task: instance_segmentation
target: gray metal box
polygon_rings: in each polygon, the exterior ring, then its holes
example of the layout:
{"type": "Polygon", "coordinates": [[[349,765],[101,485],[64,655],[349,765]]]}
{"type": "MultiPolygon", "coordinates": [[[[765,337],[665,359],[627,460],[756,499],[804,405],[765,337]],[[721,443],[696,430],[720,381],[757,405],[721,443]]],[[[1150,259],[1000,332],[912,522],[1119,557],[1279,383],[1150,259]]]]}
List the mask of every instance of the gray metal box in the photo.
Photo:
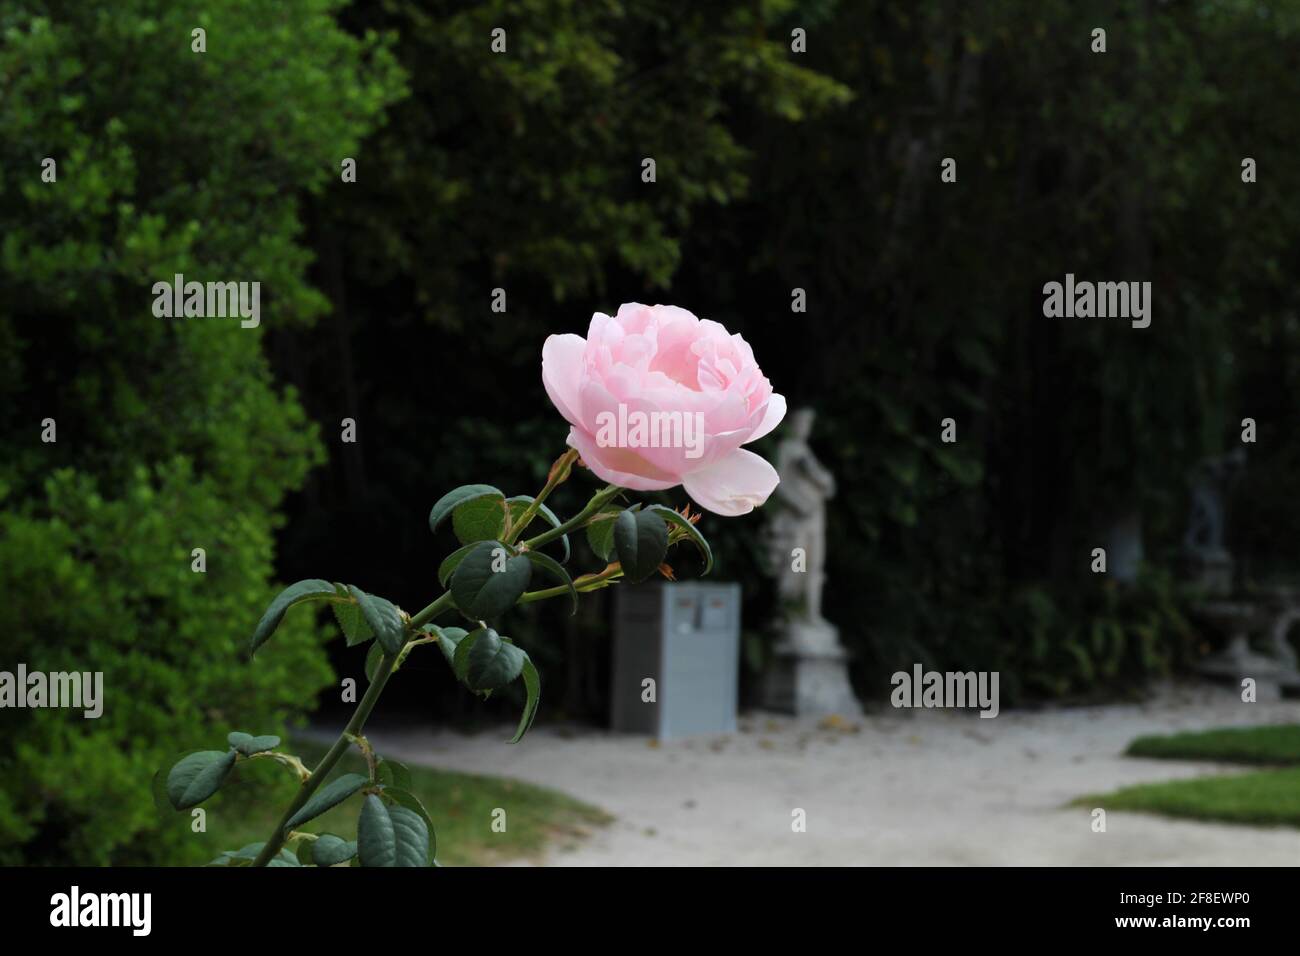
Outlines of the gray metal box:
{"type": "Polygon", "coordinates": [[[611,726],[614,731],[648,734],[661,738],[735,731],[738,693],[740,584],[649,582],[634,586],[616,587],[611,702],[611,726]],[[643,682],[647,677],[655,680],[656,701],[645,703],[643,682]]]}

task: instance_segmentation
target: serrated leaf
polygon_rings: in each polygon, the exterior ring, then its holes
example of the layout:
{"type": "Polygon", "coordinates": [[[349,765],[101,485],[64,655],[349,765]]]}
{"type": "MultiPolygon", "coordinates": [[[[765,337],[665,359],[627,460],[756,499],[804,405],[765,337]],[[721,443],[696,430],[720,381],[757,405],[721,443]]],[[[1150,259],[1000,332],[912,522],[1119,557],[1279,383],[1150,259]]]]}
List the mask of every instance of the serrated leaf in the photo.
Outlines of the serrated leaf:
{"type": "Polygon", "coordinates": [[[614,546],[625,578],[633,583],[644,580],[656,571],[663,560],[667,549],[667,527],[663,519],[653,511],[628,509],[622,512],[614,521],[614,546]]]}
{"type": "Polygon", "coordinates": [[[526,700],[524,710],[515,734],[510,743],[518,743],[531,727],[539,707],[540,697],[540,676],[530,658],[525,654],[524,662],[521,673],[526,691],[526,700]]]}
{"type": "MultiPolygon", "coordinates": [[[[515,540],[520,540],[519,536],[527,529],[518,528],[514,523],[518,521],[533,501],[533,496],[521,495],[507,499],[511,512],[512,527],[516,534],[515,540]]],[[[533,520],[540,518],[553,528],[559,528],[562,522],[548,506],[541,504],[533,520]]],[[[562,547],[561,563],[567,563],[570,556],[570,546],[567,533],[558,539],[562,547]]]]}
{"type": "Polygon", "coordinates": [[[445,589],[449,579],[461,562],[474,548],[475,544],[465,545],[448,555],[439,566],[437,577],[440,585],[445,589]]]}
{"type": "Polygon", "coordinates": [[[236,760],[236,754],[233,750],[225,751],[199,751],[181,759],[168,773],[166,787],[169,800],[176,810],[190,809],[212,796],[221,786],[236,760]]]}
{"type": "Polygon", "coordinates": [[[358,846],[356,841],[347,841],[333,834],[323,833],[311,845],[311,862],[318,867],[326,867],[338,865],[352,859],[357,853],[358,846]]]}
{"type": "Polygon", "coordinates": [[[588,543],[594,553],[603,561],[608,562],[614,551],[614,519],[624,510],[619,507],[605,507],[597,515],[586,527],[586,535],[588,543]]]}
{"type": "Polygon", "coordinates": [[[367,680],[370,684],[374,682],[374,676],[382,660],[384,653],[382,646],[376,642],[369,647],[364,665],[364,669],[367,680]]]}
{"type": "Polygon", "coordinates": [[[400,651],[406,640],[406,624],[399,609],[386,599],[369,594],[354,586],[349,586],[349,591],[356,600],[366,623],[375,635],[377,640],[389,654],[395,654],[400,651]]]}
{"type": "Polygon", "coordinates": [[[457,677],[474,691],[489,691],[508,684],[521,674],[526,655],[510,641],[502,638],[491,628],[479,628],[462,639],[457,646],[453,661],[453,669],[457,677]]]}
{"type": "Polygon", "coordinates": [[[526,589],[531,579],[531,562],[524,556],[509,556],[509,549],[497,541],[478,542],[461,561],[451,577],[450,590],[457,607],[467,616],[475,620],[484,620],[498,616],[511,608],[526,589]]]}
{"type": "Polygon", "coordinates": [[[368,795],[364,803],[357,826],[358,857],[362,866],[375,867],[426,867],[429,857],[429,834],[427,826],[419,814],[403,806],[388,806],[376,795],[368,795]]]}
{"type": "Polygon", "coordinates": [[[334,584],[320,579],[308,579],[296,583],[283,590],[272,602],[263,615],[255,629],[249,648],[250,658],[270,638],[278,627],[287,611],[294,605],[308,601],[334,599],[338,598],[334,584]]]}
{"type": "Polygon", "coordinates": [[[382,793],[383,798],[388,802],[395,803],[419,815],[426,825],[429,835],[429,847],[426,862],[431,861],[436,853],[436,835],[432,820],[420,799],[408,788],[393,787],[385,787],[382,793]]]}
{"type": "Polygon", "coordinates": [[[713,567],[713,558],[710,546],[707,541],[694,524],[677,511],[662,505],[654,504],[645,509],[657,514],[666,521],[684,529],[690,539],[705,558],[705,565],[702,574],[707,575],[713,567]]]}
{"type": "Polygon", "coordinates": [[[498,540],[504,536],[508,505],[504,496],[499,494],[478,497],[457,505],[453,512],[453,530],[458,540],[463,544],[471,544],[481,541],[498,540]]]}
{"type": "Polygon", "coordinates": [[[468,632],[464,629],[456,627],[439,628],[435,626],[434,630],[439,639],[438,644],[448,664],[454,667],[454,654],[459,643],[466,637],[468,632]]]}
{"type": "Polygon", "coordinates": [[[347,647],[355,646],[374,637],[374,632],[367,623],[359,605],[355,601],[347,585],[337,584],[336,588],[347,597],[347,601],[331,604],[334,614],[345,636],[347,647]]]}
{"type": "Polygon", "coordinates": [[[491,486],[475,484],[462,486],[452,490],[437,501],[430,512],[429,523],[431,531],[436,531],[439,525],[454,512],[455,508],[464,503],[488,496],[499,496],[504,499],[503,493],[491,486]]]}
{"type": "Polygon", "coordinates": [[[527,551],[524,556],[535,565],[541,567],[552,575],[563,585],[567,587],[570,593],[572,606],[572,614],[576,614],[578,609],[578,593],[568,573],[556,560],[545,554],[534,551],[527,551]]]}
{"type": "Polygon", "coordinates": [[[369,782],[368,777],[354,773],[350,773],[341,776],[322,787],[288,821],[285,826],[286,831],[294,829],[322,814],[350,797],[369,782]]]}
{"type": "Polygon", "coordinates": [[[378,780],[387,786],[407,790],[411,789],[412,779],[409,768],[401,762],[381,757],[378,766],[378,780]]]}
{"type": "Polygon", "coordinates": [[[241,732],[233,732],[228,735],[228,742],[236,751],[247,756],[271,750],[280,745],[281,740],[278,736],[272,735],[255,736],[241,732]]]}

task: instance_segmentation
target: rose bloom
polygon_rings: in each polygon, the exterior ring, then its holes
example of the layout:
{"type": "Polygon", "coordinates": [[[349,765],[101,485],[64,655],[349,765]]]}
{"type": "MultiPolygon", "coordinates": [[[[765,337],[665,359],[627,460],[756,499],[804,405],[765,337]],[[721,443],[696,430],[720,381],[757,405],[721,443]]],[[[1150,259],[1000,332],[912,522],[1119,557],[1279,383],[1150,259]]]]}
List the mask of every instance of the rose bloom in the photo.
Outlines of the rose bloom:
{"type": "Polygon", "coordinates": [[[722,515],[741,515],[764,503],[779,481],[777,472],[765,459],[740,447],[769,433],[785,417],[786,403],[759,369],[750,347],[739,334],[729,334],[723,326],[674,306],[623,304],[615,316],[594,313],[585,339],[575,334],[549,335],[542,350],[542,378],[549,398],[571,426],[568,441],[594,473],[611,484],[635,490],[663,490],[679,485],[703,508],[722,515]],[[615,423],[671,420],[685,427],[672,434],[685,439],[664,443],[667,447],[647,447],[645,431],[618,429],[619,441],[609,441],[615,423]]]}

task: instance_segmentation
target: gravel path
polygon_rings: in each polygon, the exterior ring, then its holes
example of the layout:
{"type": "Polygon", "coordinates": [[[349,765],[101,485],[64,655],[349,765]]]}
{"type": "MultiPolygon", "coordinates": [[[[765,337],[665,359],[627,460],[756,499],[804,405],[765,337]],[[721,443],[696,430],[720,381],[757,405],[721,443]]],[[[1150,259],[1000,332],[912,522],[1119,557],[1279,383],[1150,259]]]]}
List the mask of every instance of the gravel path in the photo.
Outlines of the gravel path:
{"type": "Polygon", "coordinates": [[[1142,782],[1244,771],[1241,767],[1120,757],[1129,740],[1141,734],[1248,724],[1300,722],[1300,702],[1242,704],[1232,691],[1199,687],[1164,689],[1146,704],[1007,712],[992,720],[948,711],[887,710],[838,726],[762,714],[747,714],[737,735],[664,742],[591,730],[536,729],[517,747],[502,742],[507,733],[472,735],[382,727],[370,736],[380,751],[399,759],[465,771],[514,777],[562,790],[611,812],[616,821],[577,843],[563,842],[545,860],[550,865],[1290,865],[1300,863],[1300,831],[1174,821],[1141,814],[1109,813],[1106,833],[1092,833],[1089,809],[1063,806],[1081,794],[1142,782]],[[792,810],[806,811],[806,833],[792,833],[792,810]]]}

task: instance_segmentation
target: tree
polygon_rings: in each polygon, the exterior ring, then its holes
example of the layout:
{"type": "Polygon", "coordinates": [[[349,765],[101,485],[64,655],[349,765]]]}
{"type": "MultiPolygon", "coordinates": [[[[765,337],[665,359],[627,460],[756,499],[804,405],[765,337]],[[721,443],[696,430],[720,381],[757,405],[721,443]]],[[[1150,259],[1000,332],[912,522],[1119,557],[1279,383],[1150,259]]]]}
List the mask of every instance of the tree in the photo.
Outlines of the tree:
{"type": "Polygon", "coordinates": [[[273,533],[283,499],[323,455],[319,437],[293,392],[275,387],[261,346],[265,329],[311,323],[328,301],[305,280],[310,254],[300,241],[302,196],[338,187],[340,165],[402,90],[400,73],[380,39],[351,37],[335,24],[336,0],[284,5],[246,0],[210,5],[124,0],[108,16],[91,5],[20,1],[0,12],[0,72],[7,86],[0,100],[0,334],[0,435],[0,592],[7,596],[3,659],[36,671],[102,671],[105,713],[95,721],[68,710],[3,711],[4,742],[0,744],[0,860],[99,863],[156,858],[166,851],[147,792],[164,736],[196,744],[214,722],[273,728],[301,714],[330,676],[314,625],[300,619],[258,669],[249,671],[241,653],[253,622],[247,615],[271,596],[273,533]],[[178,275],[197,282],[260,282],[261,324],[248,329],[236,318],[159,318],[151,287],[178,275]],[[46,419],[53,420],[55,441],[41,440],[46,419]],[[206,570],[198,570],[195,548],[204,548],[206,570]]]}

